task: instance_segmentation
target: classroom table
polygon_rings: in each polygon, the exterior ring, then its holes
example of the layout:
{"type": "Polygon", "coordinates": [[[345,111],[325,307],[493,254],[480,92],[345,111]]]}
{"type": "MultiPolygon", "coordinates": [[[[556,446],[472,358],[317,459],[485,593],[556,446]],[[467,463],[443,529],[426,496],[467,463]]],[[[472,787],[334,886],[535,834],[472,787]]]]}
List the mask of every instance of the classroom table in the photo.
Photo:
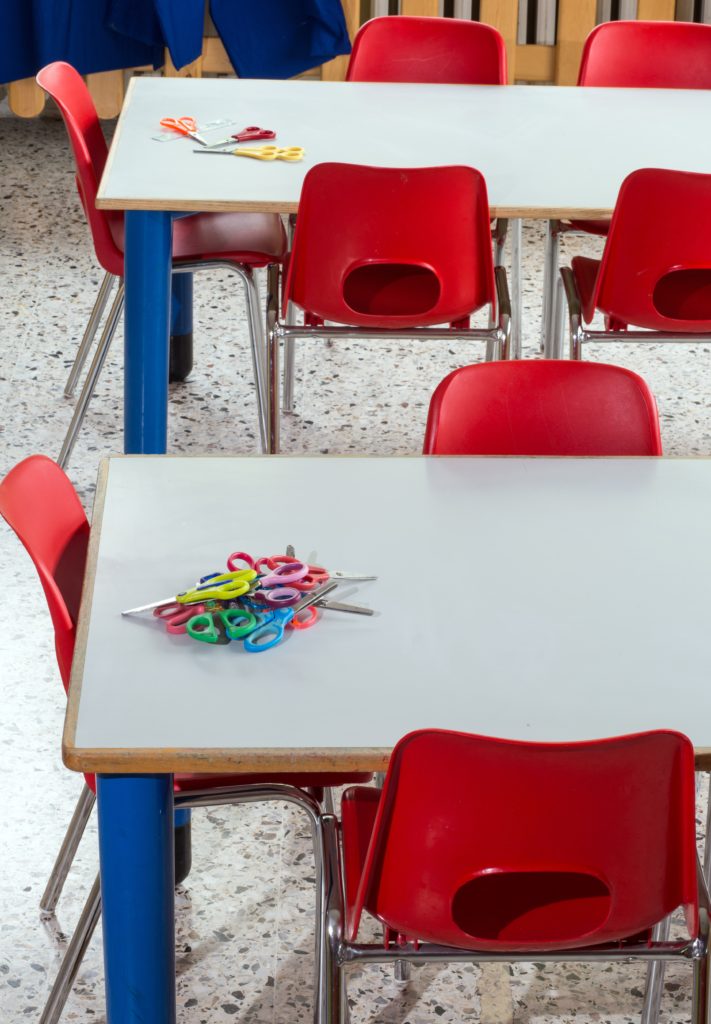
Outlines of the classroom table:
{"type": "Polygon", "coordinates": [[[563,459],[404,457],[115,457],[101,463],[62,754],[70,769],[98,772],[99,826],[109,1024],[122,1020],[119,1008],[137,1002],[155,1024],[174,1022],[174,964],[171,871],[172,772],[385,770],[392,747],[403,734],[420,727],[440,727],[529,740],[577,740],[663,727],[685,731],[695,744],[698,768],[711,769],[711,651],[708,580],[711,576],[711,459],[563,459]],[[306,560],[339,570],[378,575],[377,581],[338,587],[339,598],[373,607],[373,618],[324,611],[315,628],[292,633],[271,651],[249,655],[237,641],[218,648],[170,635],[150,616],[123,618],[120,611],[168,595],[221,567],[229,553],[275,554],[290,545],[306,560]]]}
{"type": "MultiPolygon", "coordinates": [[[[612,89],[529,86],[481,86],[210,79],[132,78],[98,192],[97,207],[126,211],[125,260],[125,452],[162,453],[166,448],[170,257],[172,214],[201,211],[256,211],[297,212],[302,179],[311,165],[328,160],[387,166],[470,165],[479,168],[486,178],[492,215],[515,220],[514,247],[520,246],[520,219],[597,218],[610,216],[621,181],[631,171],[645,165],[711,172],[711,137],[699,129],[711,116],[711,94],[702,90],[612,89]],[[155,141],[161,118],[189,114],[202,125],[220,118],[232,119],[232,128],[214,128],[207,137],[214,142],[251,123],[276,130],[279,145],[302,145],[307,153],[300,164],[199,155],[192,140],[155,141]]],[[[514,305],[520,312],[520,283],[513,282],[514,305]]]]}

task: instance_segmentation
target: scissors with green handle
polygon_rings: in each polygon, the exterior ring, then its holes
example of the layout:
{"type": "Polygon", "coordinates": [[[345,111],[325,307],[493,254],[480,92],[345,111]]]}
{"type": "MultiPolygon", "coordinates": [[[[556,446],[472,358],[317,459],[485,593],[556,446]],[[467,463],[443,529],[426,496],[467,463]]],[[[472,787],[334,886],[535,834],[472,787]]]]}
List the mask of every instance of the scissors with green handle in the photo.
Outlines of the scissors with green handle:
{"type": "Polygon", "coordinates": [[[242,156],[264,161],[282,160],[288,162],[297,162],[302,160],[305,152],[303,148],[298,146],[286,147],[281,147],[265,145],[258,147],[244,147],[232,150],[221,150],[223,151],[205,149],[193,150],[194,153],[200,153],[212,155],[242,156]]]}
{"type": "Polygon", "coordinates": [[[215,644],[219,642],[224,633],[226,640],[241,639],[256,629],[260,623],[259,616],[246,609],[239,608],[209,610],[194,616],[186,623],[185,630],[190,637],[198,641],[215,644]]]}

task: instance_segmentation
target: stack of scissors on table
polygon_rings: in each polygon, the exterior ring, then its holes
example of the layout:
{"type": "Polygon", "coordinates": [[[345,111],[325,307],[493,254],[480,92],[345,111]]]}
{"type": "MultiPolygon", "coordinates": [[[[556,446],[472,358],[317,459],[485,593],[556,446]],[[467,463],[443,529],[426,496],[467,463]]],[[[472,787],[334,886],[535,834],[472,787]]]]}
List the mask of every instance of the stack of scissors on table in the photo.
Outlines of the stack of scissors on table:
{"type": "Polygon", "coordinates": [[[242,640],[246,651],[254,653],[270,649],[282,640],[286,628],[299,630],[313,626],[318,618],[318,608],[367,615],[373,615],[372,609],[325,599],[341,582],[373,580],[378,577],[326,569],[297,560],[291,545],[285,555],[253,557],[245,552],[236,551],[227,558],[227,572],[215,572],[200,578],[194,586],[177,595],[124,611],[123,616],[149,611],[163,622],[170,634],[185,634],[198,641],[223,645],[233,640],[242,640]]]}

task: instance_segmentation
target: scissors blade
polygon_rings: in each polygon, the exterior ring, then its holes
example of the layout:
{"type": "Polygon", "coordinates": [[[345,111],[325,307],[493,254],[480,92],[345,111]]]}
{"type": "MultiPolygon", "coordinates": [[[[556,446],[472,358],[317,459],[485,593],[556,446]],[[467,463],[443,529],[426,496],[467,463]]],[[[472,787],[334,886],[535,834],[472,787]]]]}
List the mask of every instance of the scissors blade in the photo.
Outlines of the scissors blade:
{"type": "Polygon", "coordinates": [[[207,141],[197,132],[189,132],[188,134],[190,138],[197,142],[204,147],[208,147],[209,145],[207,141]]]}
{"type": "Polygon", "coordinates": [[[333,571],[329,570],[329,576],[335,580],[370,581],[379,579],[374,575],[370,575],[358,574],[341,571],[333,571]]]}
{"type": "Polygon", "coordinates": [[[150,603],[142,606],[138,606],[121,612],[122,617],[123,616],[133,615],[148,611],[165,604],[174,603],[175,601],[175,595],[156,601],[150,603]]]}
{"type": "Polygon", "coordinates": [[[316,600],[315,605],[324,609],[350,613],[362,615],[371,616],[375,614],[373,609],[363,606],[333,601],[322,598],[316,600]]]}

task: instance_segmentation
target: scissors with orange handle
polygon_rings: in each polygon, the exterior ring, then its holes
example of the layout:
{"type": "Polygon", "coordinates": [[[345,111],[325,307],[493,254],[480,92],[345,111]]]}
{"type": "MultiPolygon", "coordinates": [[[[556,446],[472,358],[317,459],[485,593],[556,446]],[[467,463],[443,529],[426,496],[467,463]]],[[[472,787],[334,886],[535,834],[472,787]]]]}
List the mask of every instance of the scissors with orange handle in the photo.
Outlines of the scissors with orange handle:
{"type": "Polygon", "coordinates": [[[191,138],[202,146],[208,147],[207,141],[197,132],[197,126],[195,118],[185,116],[180,118],[163,118],[160,122],[161,127],[167,128],[187,137],[191,138]]]}

